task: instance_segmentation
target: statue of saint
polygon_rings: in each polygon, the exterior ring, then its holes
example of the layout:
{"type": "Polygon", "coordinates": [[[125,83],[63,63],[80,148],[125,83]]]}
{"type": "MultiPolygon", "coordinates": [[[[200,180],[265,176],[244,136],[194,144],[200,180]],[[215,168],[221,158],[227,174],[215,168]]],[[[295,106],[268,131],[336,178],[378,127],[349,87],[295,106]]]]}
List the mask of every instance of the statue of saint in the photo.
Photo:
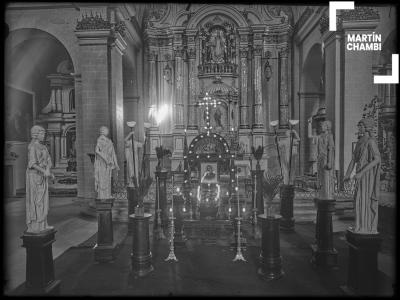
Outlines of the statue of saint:
{"type": "Polygon", "coordinates": [[[310,173],[314,176],[317,172],[317,151],[318,139],[317,135],[316,128],[312,128],[312,118],[308,118],[308,137],[310,140],[309,154],[309,158],[308,160],[310,163],[310,173]]]}
{"type": "Polygon", "coordinates": [[[226,43],[224,35],[222,31],[223,30],[215,30],[212,34],[210,38],[211,48],[211,58],[212,62],[216,63],[220,63],[223,62],[226,51],[226,43]]]}
{"type": "Polygon", "coordinates": [[[36,125],[31,128],[31,142],[28,147],[28,164],[26,172],[26,220],[27,228],[26,232],[31,233],[39,233],[43,231],[53,229],[53,226],[49,226],[47,222],[47,218],[49,207],[48,179],[51,178],[54,180],[54,175],[49,171],[52,166],[52,161],[46,146],[43,143],[45,139],[45,129],[40,126],[36,125]]]}
{"type": "MultiPolygon", "coordinates": [[[[283,179],[283,183],[287,185],[290,184],[289,172],[290,156],[290,142],[291,130],[286,130],[285,133],[285,137],[279,140],[278,144],[281,158],[281,162],[283,179]]],[[[295,150],[297,145],[300,140],[300,138],[297,132],[293,129],[292,132],[293,130],[294,137],[292,141],[292,156],[294,155],[296,151],[295,150]]],[[[291,163],[293,168],[294,164],[293,160],[291,163]]],[[[293,172],[291,172],[291,176],[293,176],[293,172]]]]}
{"type": "Polygon", "coordinates": [[[117,170],[118,172],[119,168],[114,148],[112,141],[108,138],[109,130],[107,127],[103,126],[100,129],[100,136],[98,137],[95,152],[94,172],[95,178],[95,189],[97,193],[97,199],[111,199],[111,184],[112,170],[117,170]]]}
{"type": "Polygon", "coordinates": [[[133,140],[134,144],[134,149],[132,146],[132,136],[134,135],[134,131],[132,130],[125,138],[125,156],[127,164],[127,182],[129,187],[137,187],[139,178],[139,169],[140,165],[139,158],[139,148],[142,148],[143,144],[137,141],[133,140]]]}
{"type": "Polygon", "coordinates": [[[221,118],[222,114],[219,108],[217,107],[214,114],[214,119],[216,123],[216,127],[223,127],[222,125],[221,118]]]}
{"type": "MultiPolygon", "coordinates": [[[[334,191],[334,162],[335,156],[334,152],[335,148],[332,132],[331,134],[331,122],[327,120],[321,123],[321,133],[311,137],[316,140],[317,147],[317,181],[320,199],[332,199],[334,191]]],[[[311,126],[310,121],[308,126],[311,126]]]]}
{"type": "Polygon", "coordinates": [[[350,176],[355,166],[356,172],[354,176],[355,182],[355,190],[354,194],[355,204],[355,225],[353,229],[355,233],[366,234],[377,234],[378,216],[378,202],[380,191],[380,175],[381,157],[376,140],[373,136],[374,120],[369,118],[361,120],[358,124],[359,135],[359,139],[353,152],[351,161],[347,170],[344,181],[350,180],[350,176]]]}

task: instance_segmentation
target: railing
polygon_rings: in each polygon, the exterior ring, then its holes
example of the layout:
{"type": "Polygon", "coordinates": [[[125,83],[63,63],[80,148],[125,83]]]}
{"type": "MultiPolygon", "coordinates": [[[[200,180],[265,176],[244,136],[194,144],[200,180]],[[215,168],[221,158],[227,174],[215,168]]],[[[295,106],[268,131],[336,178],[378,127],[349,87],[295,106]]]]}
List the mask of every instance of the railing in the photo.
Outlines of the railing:
{"type": "Polygon", "coordinates": [[[199,75],[214,74],[222,74],[237,75],[237,71],[238,67],[236,64],[228,63],[219,63],[221,64],[213,63],[206,63],[208,64],[199,65],[198,67],[198,71],[199,75]]]}

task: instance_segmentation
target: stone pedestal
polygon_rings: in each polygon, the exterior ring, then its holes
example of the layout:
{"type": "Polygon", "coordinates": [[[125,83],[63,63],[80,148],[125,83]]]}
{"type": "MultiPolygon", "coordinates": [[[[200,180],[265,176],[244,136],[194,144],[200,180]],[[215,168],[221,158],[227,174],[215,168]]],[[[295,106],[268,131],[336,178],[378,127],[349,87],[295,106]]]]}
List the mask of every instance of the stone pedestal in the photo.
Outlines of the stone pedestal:
{"type": "Polygon", "coordinates": [[[132,228],[132,236],[133,240],[131,257],[132,271],[133,275],[141,277],[146,275],[154,270],[151,260],[152,256],[150,248],[149,223],[149,220],[152,215],[145,212],[144,216],[136,216],[135,214],[131,214],[129,217],[133,225],[132,228]]]}
{"type": "Polygon", "coordinates": [[[346,238],[349,249],[347,286],[342,286],[342,288],[347,294],[369,296],[375,296],[378,291],[378,268],[377,263],[382,237],[378,234],[361,234],[355,233],[348,229],[346,233],[346,238]]]}
{"type": "Polygon", "coordinates": [[[94,252],[95,260],[99,262],[108,262],[114,260],[114,256],[115,244],[113,240],[113,233],[112,212],[112,208],[114,200],[113,197],[109,199],[96,199],[96,207],[98,223],[97,243],[94,247],[94,252]]]}
{"type": "Polygon", "coordinates": [[[280,227],[282,231],[290,232],[294,231],[293,205],[294,193],[294,186],[292,185],[282,185],[280,188],[280,199],[281,203],[280,208],[280,214],[282,218],[280,222],[280,227]]]}
{"type": "Polygon", "coordinates": [[[174,222],[174,233],[174,244],[176,247],[185,246],[186,238],[184,234],[183,227],[183,219],[182,214],[183,216],[183,210],[184,202],[183,198],[178,196],[174,195],[174,216],[176,216],[176,218],[174,222]]]}
{"type": "MultiPolygon", "coordinates": [[[[136,188],[132,187],[127,187],[128,208],[128,215],[134,214],[135,212],[135,208],[138,204],[138,191],[136,188]]],[[[132,232],[132,220],[133,219],[129,218],[128,223],[128,234],[131,234],[132,232]]]]}
{"type": "Polygon", "coordinates": [[[260,258],[259,256],[260,265],[258,269],[258,274],[267,280],[273,280],[281,278],[284,274],[282,267],[282,258],[280,254],[280,245],[279,228],[281,217],[280,215],[268,216],[268,217],[264,214],[262,214],[257,216],[262,229],[261,249],[260,258]]]}
{"type": "Polygon", "coordinates": [[[167,170],[163,169],[159,171],[154,172],[157,179],[158,177],[158,185],[155,187],[158,189],[158,193],[156,192],[156,198],[158,195],[159,198],[157,202],[157,197],[156,199],[155,208],[156,211],[154,223],[154,229],[159,229],[157,228],[158,224],[158,216],[157,211],[159,208],[161,211],[160,213],[162,228],[167,228],[168,224],[167,207],[167,192],[166,183],[168,172],[167,170]]]}
{"type": "Polygon", "coordinates": [[[312,255],[311,263],[315,264],[316,266],[329,267],[337,267],[337,252],[333,245],[332,215],[335,210],[335,200],[331,199],[315,199],[317,206],[316,234],[316,243],[311,245],[312,255]]]}
{"type": "Polygon", "coordinates": [[[55,295],[60,293],[60,280],[55,280],[54,271],[54,264],[52,252],[52,244],[55,240],[55,236],[56,230],[52,229],[51,230],[45,231],[41,233],[35,234],[25,232],[22,237],[23,242],[22,246],[26,248],[26,294],[31,295],[55,295]]]}
{"type": "Polygon", "coordinates": [[[264,212],[264,204],[262,188],[262,179],[264,172],[264,170],[254,170],[256,171],[251,171],[252,175],[251,173],[253,179],[256,184],[254,185],[255,191],[255,197],[256,207],[258,214],[263,214],[264,212]]]}

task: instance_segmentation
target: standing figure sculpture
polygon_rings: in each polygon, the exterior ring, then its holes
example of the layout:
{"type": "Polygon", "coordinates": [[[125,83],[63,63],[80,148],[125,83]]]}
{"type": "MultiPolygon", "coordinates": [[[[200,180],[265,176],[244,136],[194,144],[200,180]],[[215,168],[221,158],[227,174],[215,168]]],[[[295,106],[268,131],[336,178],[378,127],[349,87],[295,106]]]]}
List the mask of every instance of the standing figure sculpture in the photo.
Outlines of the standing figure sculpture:
{"type": "Polygon", "coordinates": [[[49,226],[47,222],[47,218],[49,207],[48,179],[51,178],[54,180],[54,175],[49,171],[52,166],[52,161],[47,148],[43,143],[45,139],[45,129],[40,126],[36,125],[31,128],[31,142],[28,147],[28,166],[26,172],[26,220],[27,228],[26,232],[31,233],[39,233],[45,230],[53,229],[53,226],[49,226]]]}
{"type": "Polygon", "coordinates": [[[214,114],[214,117],[217,129],[219,127],[223,127],[222,125],[221,118],[222,114],[219,108],[217,107],[214,114]]]}
{"type": "MultiPolygon", "coordinates": [[[[290,142],[291,130],[286,130],[285,133],[286,136],[280,140],[279,140],[278,144],[281,157],[281,163],[283,179],[283,183],[286,185],[290,184],[289,172],[290,156],[291,155],[290,142]]],[[[300,138],[297,132],[293,129],[294,138],[293,139],[293,144],[292,145],[293,149],[296,149],[295,145],[300,141],[300,138]]],[[[292,157],[295,153],[296,154],[295,150],[292,150],[292,157]]],[[[292,166],[294,165],[292,162],[292,166]]]]}
{"type": "MultiPolygon", "coordinates": [[[[319,198],[322,199],[333,199],[334,189],[334,157],[335,159],[334,149],[335,149],[333,136],[331,132],[331,122],[327,120],[322,122],[321,127],[321,133],[316,136],[312,136],[312,138],[316,138],[317,148],[317,182],[319,198]]],[[[310,119],[309,121],[309,126],[311,126],[310,119]]]]}
{"type": "Polygon", "coordinates": [[[129,187],[137,187],[139,182],[139,167],[141,166],[141,162],[139,162],[140,155],[139,152],[139,148],[142,148],[143,144],[137,141],[133,140],[134,146],[132,148],[132,137],[134,133],[133,129],[125,138],[125,156],[127,164],[127,182],[129,187]]]}
{"type": "Polygon", "coordinates": [[[312,128],[312,118],[311,118],[309,119],[308,120],[308,138],[310,139],[309,158],[308,160],[310,164],[310,169],[309,173],[314,176],[317,172],[317,155],[318,148],[317,150],[318,144],[318,138],[316,130],[316,128],[312,128]]]}
{"type": "Polygon", "coordinates": [[[352,231],[361,234],[377,234],[378,216],[378,203],[380,188],[380,174],[381,158],[377,143],[373,135],[374,120],[369,118],[360,120],[358,124],[359,136],[352,158],[344,178],[344,182],[350,180],[350,176],[355,166],[356,172],[354,176],[355,182],[354,201],[355,199],[355,226],[352,231]]]}
{"type": "Polygon", "coordinates": [[[100,136],[98,137],[95,152],[94,172],[95,178],[95,189],[97,193],[97,199],[111,199],[111,185],[112,169],[118,171],[119,169],[115,152],[114,147],[112,141],[108,138],[109,130],[107,127],[103,126],[100,129],[100,136]]]}

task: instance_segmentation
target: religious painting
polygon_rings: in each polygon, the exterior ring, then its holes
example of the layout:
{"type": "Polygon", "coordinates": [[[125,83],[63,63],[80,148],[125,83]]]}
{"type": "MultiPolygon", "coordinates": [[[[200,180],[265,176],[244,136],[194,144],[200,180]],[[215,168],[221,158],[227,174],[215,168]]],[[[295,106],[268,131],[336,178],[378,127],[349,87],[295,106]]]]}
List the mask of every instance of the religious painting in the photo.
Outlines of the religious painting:
{"type": "Polygon", "coordinates": [[[13,141],[30,142],[30,129],[33,125],[33,107],[34,103],[33,95],[21,90],[13,88],[14,87],[7,86],[5,92],[5,128],[5,141],[13,141]]]}
{"type": "Polygon", "coordinates": [[[238,177],[242,177],[245,178],[251,176],[250,173],[250,162],[248,161],[239,160],[235,160],[234,163],[234,164],[237,168],[237,173],[238,177]]]}
{"type": "Polygon", "coordinates": [[[218,166],[216,162],[214,163],[201,163],[201,178],[200,182],[203,183],[218,183],[218,166]]]}

